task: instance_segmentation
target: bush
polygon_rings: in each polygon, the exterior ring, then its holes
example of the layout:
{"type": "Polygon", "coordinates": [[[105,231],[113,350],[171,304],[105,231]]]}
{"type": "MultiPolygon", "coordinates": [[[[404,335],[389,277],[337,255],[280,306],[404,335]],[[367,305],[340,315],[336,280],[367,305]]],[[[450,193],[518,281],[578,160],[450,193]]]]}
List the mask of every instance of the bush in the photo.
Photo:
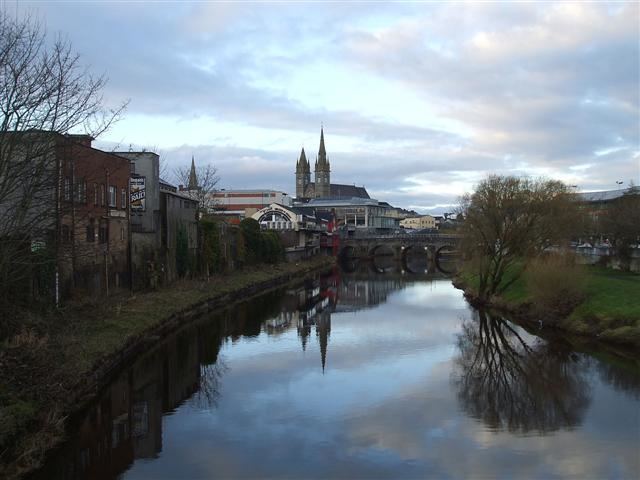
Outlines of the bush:
{"type": "Polygon", "coordinates": [[[564,316],[568,314],[584,300],[585,296],[587,275],[583,266],[577,264],[573,255],[559,255],[555,254],[541,257],[532,261],[526,272],[526,283],[533,302],[542,309],[546,311],[552,311],[564,316]]]}

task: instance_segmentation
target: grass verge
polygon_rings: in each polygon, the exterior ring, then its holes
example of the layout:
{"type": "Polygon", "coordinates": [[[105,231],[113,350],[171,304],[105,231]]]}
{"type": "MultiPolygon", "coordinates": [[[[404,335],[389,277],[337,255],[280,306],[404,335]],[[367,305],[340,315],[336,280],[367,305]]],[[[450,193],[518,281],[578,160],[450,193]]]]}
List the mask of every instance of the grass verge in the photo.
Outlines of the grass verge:
{"type": "MultiPolygon", "coordinates": [[[[526,272],[506,289],[498,298],[491,299],[490,305],[513,314],[522,315],[531,319],[544,319],[547,324],[572,333],[588,336],[599,340],[636,347],[640,347],[640,275],[634,273],[624,272],[593,266],[583,268],[581,283],[583,291],[582,298],[566,312],[549,306],[543,307],[533,290],[526,272]]],[[[464,273],[459,276],[458,284],[472,298],[477,294],[477,282],[473,275],[464,273]]],[[[505,282],[511,279],[512,273],[507,271],[505,282]]]]}

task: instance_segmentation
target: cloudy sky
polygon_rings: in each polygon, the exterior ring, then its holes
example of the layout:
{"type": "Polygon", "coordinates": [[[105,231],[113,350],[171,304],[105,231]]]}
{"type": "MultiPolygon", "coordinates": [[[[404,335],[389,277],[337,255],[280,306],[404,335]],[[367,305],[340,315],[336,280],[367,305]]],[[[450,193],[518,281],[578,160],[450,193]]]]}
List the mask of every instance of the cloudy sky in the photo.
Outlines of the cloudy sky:
{"type": "Polygon", "coordinates": [[[320,124],[324,125],[327,150],[332,169],[332,182],[365,185],[372,197],[423,212],[448,211],[460,195],[489,173],[556,177],[584,191],[615,189],[617,181],[640,183],[640,15],[638,2],[472,2],[442,3],[287,2],[271,3],[208,2],[188,3],[152,2],[33,2],[0,0],[1,7],[38,15],[50,33],[63,32],[93,71],[106,74],[110,80],[104,96],[110,103],[131,99],[124,118],[96,143],[100,148],[147,148],[160,152],[170,168],[187,164],[194,154],[197,164],[213,163],[219,170],[222,188],[273,188],[295,194],[294,164],[302,146],[312,160],[318,151],[320,124]]]}

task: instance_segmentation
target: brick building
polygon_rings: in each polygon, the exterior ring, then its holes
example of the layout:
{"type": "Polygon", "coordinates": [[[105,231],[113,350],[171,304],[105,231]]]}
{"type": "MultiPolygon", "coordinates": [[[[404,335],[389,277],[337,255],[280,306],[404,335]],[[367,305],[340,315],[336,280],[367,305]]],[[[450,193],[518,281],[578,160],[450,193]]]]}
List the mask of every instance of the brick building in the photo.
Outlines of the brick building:
{"type": "Polygon", "coordinates": [[[63,292],[68,293],[72,290],[85,290],[91,293],[107,293],[114,288],[129,286],[129,161],[118,156],[91,147],[92,138],[87,136],[68,136],[56,135],[56,145],[55,154],[60,174],[58,195],[58,266],[63,292]]]}

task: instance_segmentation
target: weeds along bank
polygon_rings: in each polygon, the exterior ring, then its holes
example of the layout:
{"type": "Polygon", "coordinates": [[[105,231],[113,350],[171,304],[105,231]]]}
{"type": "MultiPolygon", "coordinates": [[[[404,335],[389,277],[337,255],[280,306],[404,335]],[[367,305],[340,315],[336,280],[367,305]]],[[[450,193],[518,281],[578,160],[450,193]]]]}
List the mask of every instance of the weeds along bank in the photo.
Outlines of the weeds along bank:
{"type": "Polygon", "coordinates": [[[506,271],[501,282],[500,293],[482,301],[478,293],[478,276],[469,265],[463,267],[455,282],[458,287],[463,289],[472,303],[482,304],[505,312],[517,320],[534,322],[544,328],[553,328],[605,342],[633,347],[640,347],[640,275],[633,273],[577,264],[572,256],[549,255],[534,260],[528,263],[518,262],[506,271]]]}
{"type": "Polygon", "coordinates": [[[164,289],[130,297],[111,298],[101,303],[89,302],[68,307],[65,311],[43,317],[30,316],[21,332],[0,344],[0,478],[15,477],[39,465],[46,451],[62,440],[67,416],[90,401],[115,373],[139,353],[185,323],[207,312],[218,309],[296,280],[330,267],[335,261],[329,257],[318,257],[296,264],[284,263],[252,266],[224,275],[212,275],[208,281],[184,280],[164,289]]]}

